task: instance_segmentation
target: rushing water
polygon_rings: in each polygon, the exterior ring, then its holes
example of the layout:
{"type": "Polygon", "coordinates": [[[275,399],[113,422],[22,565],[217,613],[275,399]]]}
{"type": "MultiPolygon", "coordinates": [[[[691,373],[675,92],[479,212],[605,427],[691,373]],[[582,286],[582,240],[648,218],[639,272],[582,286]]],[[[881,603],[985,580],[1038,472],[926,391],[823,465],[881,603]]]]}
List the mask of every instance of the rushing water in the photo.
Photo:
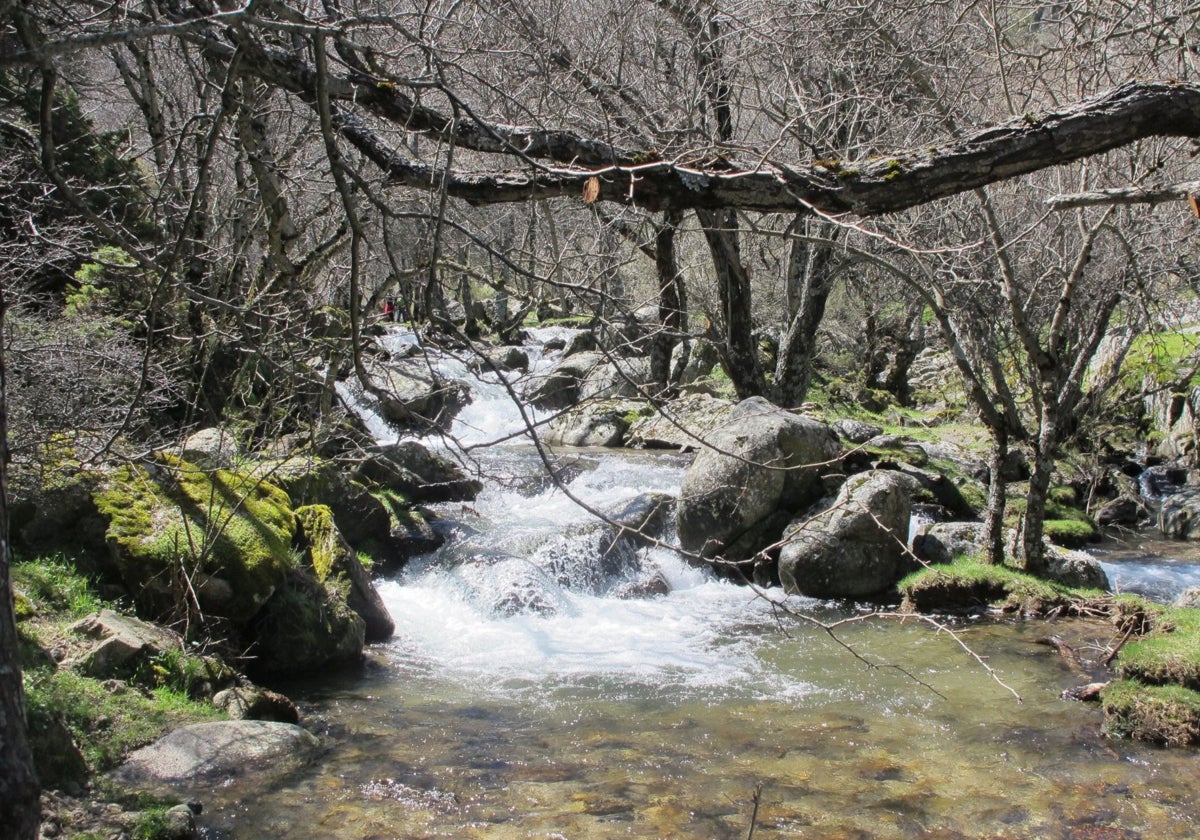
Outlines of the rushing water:
{"type": "MultiPolygon", "coordinates": [[[[533,479],[540,462],[528,445],[485,454],[492,480],[476,502],[442,508],[454,537],[444,550],[416,561],[380,590],[399,627],[392,642],[374,647],[366,670],[286,687],[325,726],[326,749],[319,762],[248,804],[218,792],[206,797],[205,823],[239,838],[283,837],[377,838],[460,837],[476,838],[745,837],[767,838],[970,837],[1193,837],[1199,833],[1200,807],[1193,798],[1200,766],[1193,751],[1164,751],[1101,737],[1099,709],[1058,699],[1060,692],[1094,677],[1037,641],[1053,631],[1068,640],[1086,662],[1113,639],[1112,629],[1100,622],[982,622],[956,626],[959,639],[911,619],[847,623],[831,634],[787,610],[829,622],[861,616],[856,611],[722,583],[663,549],[646,550],[599,575],[595,520],[559,489],[533,479]],[[959,645],[960,639],[994,669],[1002,685],[959,645]]],[[[609,511],[645,492],[676,492],[685,465],[676,455],[576,452],[560,463],[570,492],[609,511]]],[[[452,432],[462,441],[510,432],[511,408],[492,394],[471,406],[452,432]]]]}

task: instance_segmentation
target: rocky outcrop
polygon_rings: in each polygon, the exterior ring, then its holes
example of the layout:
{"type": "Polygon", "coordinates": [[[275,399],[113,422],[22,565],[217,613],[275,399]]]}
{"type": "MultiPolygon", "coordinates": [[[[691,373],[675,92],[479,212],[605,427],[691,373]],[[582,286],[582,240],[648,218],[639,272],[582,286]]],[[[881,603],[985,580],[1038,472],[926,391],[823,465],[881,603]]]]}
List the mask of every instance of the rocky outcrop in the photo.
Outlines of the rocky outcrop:
{"type": "Polygon", "coordinates": [[[264,784],[297,768],[310,759],[320,745],[317,737],[297,726],[280,722],[233,720],[190,725],[176,730],[152,744],[136,751],[112,775],[113,779],[124,786],[145,790],[173,788],[208,792],[213,786],[235,784],[239,779],[264,784]]]}
{"type": "Polygon", "coordinates": [[[756,397],[744,400],[728,412],[724,423],[706,437],[706,443],[683,478],[677,521],[681,547],[707,558],[721,556],[731,560],[746,559],[776,540],[795,512],[814,503],[823,493],[822,473],[838,469],[832,462],[841,450],[835,433],[823,423],[779,409],[764,399],[756,397]]]}
{"type": "Polygon", "coordinates": [[[858,598],[885,592],[914,567],[905,550],[912,496],[920,487],[915,479],[893,471],[873,471],[850,477],[846,481],[832,506],[823,513],[795,521],[785,533],[779,561],[779,575],[786,592],[822,598],[858,598]]]}

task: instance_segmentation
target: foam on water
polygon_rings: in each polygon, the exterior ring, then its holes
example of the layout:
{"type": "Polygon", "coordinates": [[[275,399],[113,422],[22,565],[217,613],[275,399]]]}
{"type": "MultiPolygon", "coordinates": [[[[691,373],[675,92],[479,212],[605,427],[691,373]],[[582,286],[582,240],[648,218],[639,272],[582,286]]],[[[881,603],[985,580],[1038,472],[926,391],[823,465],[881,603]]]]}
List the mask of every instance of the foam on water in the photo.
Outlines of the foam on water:
{"type": "Polygon", "coordinates": [[[746,589],[720,582],[662,553],[655,559],[673,587],[668,596],[626,600],[562,590],[553,614],[529,612],[500,617],[486,611],[470,597],[461,580],[450,571],[430,565],[410,571],[403,579],[382,584],[380,593],[397,622],[396,640],[390,646],[397,656],[418,659],[427,670],[462,684],[488,685],[496,691],[506,693],[592,685],[598,681],[611,686],[630,682],[692,694],[710,689],[775,696],[804,694],[810,689],[804,682],[772,672],[757,657],[754,635],[729,632],[732,627],[769,621],[769,606],[746,589]]]}

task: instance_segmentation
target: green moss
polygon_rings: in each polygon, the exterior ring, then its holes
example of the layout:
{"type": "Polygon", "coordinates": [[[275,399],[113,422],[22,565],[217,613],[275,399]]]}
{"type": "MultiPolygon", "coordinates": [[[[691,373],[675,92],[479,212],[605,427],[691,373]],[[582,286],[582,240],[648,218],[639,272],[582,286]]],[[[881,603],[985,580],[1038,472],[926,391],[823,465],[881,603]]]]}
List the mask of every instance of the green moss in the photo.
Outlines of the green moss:
{"type": "Polygon", "coordinates": [[[311,505],[295,509],[296,519],[308,542],[312,568],[318,580],[324,583],[335,569],[338,553],[340,549],[338,534],[331,509],[325,505],[311,505]]]}
{"type": "Polygon", "coordinates": [[[1200,376],[1192,372],[1195,358],[1200,349],[1200,333],[1193,331],[1184,332],[1175,331],[1143,335],[1135,339],[1121,366],[1121,380],[1127,390],[1139,392],[1148,384],[1152,387],[1171,385],[1187,386],[1200,384],[1200,376]]]}
{"type": "Polygon", "coordinates": [[[198,571],[226,580],[232,588],[232,598],[222,609],[226,617],[241,621],[250,617],[294,564],[290,548],[297,527],[288,497],[281,489],[251,476],[224,470],[206,471],[167,455],[157,455],[151,471],[140,465],[122,465],[93,497],[99,510],[109,521],[107,540],[117,549],[118,563],[126,583],[137,589],[143,606],[157,613],[169,608],[162,596],[171,592],[171,583],[182,571],[192,576],[198,571]]]}
{"type": "Polygon", "coordinates": [[[920,570],[905,577],[897,585],[907,610],[929,612],[986,605],[999,606],[1003,611],[1036,614],[1101,595],[1100,591],[1076,589],[1033,576],[1007,566],[983,564],[974,558],[958,558],[950,564],[920,570]]]}
{"type": "Polygon", "coordinates": [[[1164,607],[1150,617],[1154,630],[1143,639],[1128,644],[1121,650],[1118,661],[1118,673],[1123,677],[1155,685],[1176,684],[1195,690],[1200,690],[1200,609],[1164,607]]]}
{"type": "Polygon", "coordinates": [[[1055,544],[1069,548],[1079,548],[1098,538],[1099,534],[1097,528],[1088,522],[1074,519],[1046,519],[1044,523],[1044,534],[1055,544]]]}
{"type": "Polygon", "coordinates": [[[1200,693],[1180,686],[1148,686],[1133,680],[1120,680],[1112,683],[1103,690],[1101,700],[1105,718],[1104,729],[1109,735],[1175,746],[1180,746],[1200,743],[1200,693]]]}

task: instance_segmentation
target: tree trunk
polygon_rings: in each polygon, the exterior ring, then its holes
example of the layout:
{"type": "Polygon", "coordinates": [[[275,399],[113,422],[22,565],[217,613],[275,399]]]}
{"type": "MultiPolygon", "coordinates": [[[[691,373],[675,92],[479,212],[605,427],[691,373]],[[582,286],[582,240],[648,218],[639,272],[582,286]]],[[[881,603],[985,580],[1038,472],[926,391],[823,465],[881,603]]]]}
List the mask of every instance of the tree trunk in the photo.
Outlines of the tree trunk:
{"type": "Polygon", "coordinates": [[[1054,468],[1055,440],[1057,425],[1048,419],[1044,409],[1042,426],[1036,442],[1033,467],[1030,479],[1022,537],[1025,571],[1042,576],[1048,571],[1043,542],[1045,515],[1049,487],[1054,468]]]}
{"type": "Polygon", "coordinates": [[[697,211],[711,252],[723,311],[724,325],[722,361],[740,399],[764,394],[765,384],[753,335],[753,327],[750,279],[741,259],[736,212],[731,210],[711,211],[697,211]]]}
{"type": "Polygon", "coordinates": [[[37,837],[40,818],[39,789],[27,736],[23,691],[10,571],[11,563],[7,501],[7,466],[9,462],[6,407],[7,377],[3,348],[5,303],[3,289],[0,283],[0,833],[15,840],[30,840],[37,837]]]}
{"type": "MultiPolygon", "coordinates": [[[[833,289],[836,272],[833,248],[828,245],[818,245],[797,238],[792,244],[787,267],[787,286],[790,321],[780,349],[776,366],[773,399],[777,404],[787,407],[798,407],[805,399],[812,380],[812,361],[816,347],[816,334],[823,318],[828,298],[833,289]]],[[[820,227],[832,238],[837,236],[837,229],[825,222],[820,227]]]]}
{"type": "Polygon", "coordinates": [[[1004,426],[990,429],[992,437],[988,463],[989,471],[989,484],[987,502],[987,509],[984,522],[983,558],[986,563],[1000,565],[1004,560],[1004,516],[1006,504],[1006,488],[1002,474],[1009,450],[1008,431],[1004,426]]]}
{"type": "Polygon", "coordinates": [[[671,379],[670,363],[672,353],[681,331],[681,304],[679,292],[680,279],[675,246],[675,234],[681,218],[679,214],[667,213],[662,226],[658,228],[655,244],[655,253],[658,284],[658,307],[659,329],[652,342],[650,352],[650,376],[655,389],[667,397],[671,379]]]}

